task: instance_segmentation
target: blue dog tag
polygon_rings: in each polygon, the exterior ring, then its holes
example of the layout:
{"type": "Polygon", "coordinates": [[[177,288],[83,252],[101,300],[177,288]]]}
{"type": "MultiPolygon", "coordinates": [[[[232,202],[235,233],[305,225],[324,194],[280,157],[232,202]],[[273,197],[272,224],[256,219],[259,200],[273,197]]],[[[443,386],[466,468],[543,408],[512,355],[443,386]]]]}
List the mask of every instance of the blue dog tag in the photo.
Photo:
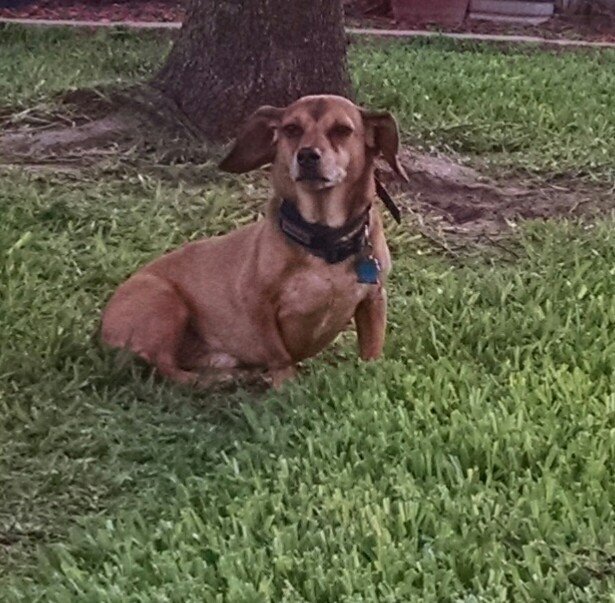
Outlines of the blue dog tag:
{"type": "Polygon", "coordinates": [[[379,261],[371,255],[369,256],[360,258],[356,265],[356,271],[359,283],[364,284],[378,284],[380,269],[379,261]]]}

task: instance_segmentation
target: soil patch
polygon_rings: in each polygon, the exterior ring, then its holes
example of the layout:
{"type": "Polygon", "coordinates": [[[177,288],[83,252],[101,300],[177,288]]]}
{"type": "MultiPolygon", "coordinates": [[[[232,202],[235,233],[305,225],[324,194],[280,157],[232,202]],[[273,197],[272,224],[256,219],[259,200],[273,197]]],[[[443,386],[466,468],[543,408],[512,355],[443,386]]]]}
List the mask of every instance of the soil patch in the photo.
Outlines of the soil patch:
{"type": "Polygon", "coordinates": [[[414,218],[433,234],[437,233],[445,239],[449,236],[467,238],[498,237],[505,234],[515,227],[518,222],[530,219],[575,218],[609,214],[615,210],[615,195],[613,189],[604,184],[596,184],[581,180],[560,178],[557,182],[529,182],[519,178],[496,182],[473,169],[462,165],[447,157],[427,155],[407,150],[403,152],[402,161],[409,175],[409,183],[401,183],[389,169],[379,169],[379,176],[410,219],[414,218]]]}
{"type": "Polygon", "coordinates": [[[184,21],[186,0],[92,0],[88,2],[76,0],[0,0],[0,17],[9,18],[28,18],[40,20],[79,20],[109,22],[137,21],[156,22],[169,22],[184,21]]]}

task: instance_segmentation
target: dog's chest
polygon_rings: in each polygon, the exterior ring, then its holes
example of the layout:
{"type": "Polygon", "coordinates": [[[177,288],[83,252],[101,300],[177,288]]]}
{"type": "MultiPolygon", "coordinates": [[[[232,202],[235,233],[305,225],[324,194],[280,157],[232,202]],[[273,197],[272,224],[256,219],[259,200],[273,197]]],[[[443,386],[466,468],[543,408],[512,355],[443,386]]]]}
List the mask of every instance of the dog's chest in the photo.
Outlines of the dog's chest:
{"type": "Polygon", "coordinates": [[[290,276],[284,284],[279,301],[278,320],[284,339],[291,354],[296,357],[305,357],[313,354],[326,345],[345,327],[352,317],[358,304],[367,294],[369,285],[363,285],[357,282],[357,275],[353,270],[340,266],[334,266],[325,271],[319,270],[301,270],[290,276]]]}

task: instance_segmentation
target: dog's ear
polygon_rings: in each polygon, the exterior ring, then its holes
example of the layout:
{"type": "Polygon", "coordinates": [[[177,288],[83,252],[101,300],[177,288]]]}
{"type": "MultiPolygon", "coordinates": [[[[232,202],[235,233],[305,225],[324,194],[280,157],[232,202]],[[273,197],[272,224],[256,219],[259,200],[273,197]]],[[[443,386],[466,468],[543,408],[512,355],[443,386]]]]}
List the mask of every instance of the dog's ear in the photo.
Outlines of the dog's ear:
{"type": "Polygon", "coordinates": [[[383,157],[390,166],[404,181],[408,182],[408,177],[404,169],[399,160],[399,135],[397,123],[392,114],[388,112],[371,112],[363,110],[361,111],[365,129],[366,141],[366,145],[371,149],[377,153],[381,153],[383,157]]]}
{"type": "Polygon", "coordinates": [[[272,162],[275,157],[277,137],[276,128],[280,121],[284,110],[271,106],[262,106],[251,115],[240,131],[229,153],[219,165],[220,169],[233,173],[245,173],[272,162]]]}

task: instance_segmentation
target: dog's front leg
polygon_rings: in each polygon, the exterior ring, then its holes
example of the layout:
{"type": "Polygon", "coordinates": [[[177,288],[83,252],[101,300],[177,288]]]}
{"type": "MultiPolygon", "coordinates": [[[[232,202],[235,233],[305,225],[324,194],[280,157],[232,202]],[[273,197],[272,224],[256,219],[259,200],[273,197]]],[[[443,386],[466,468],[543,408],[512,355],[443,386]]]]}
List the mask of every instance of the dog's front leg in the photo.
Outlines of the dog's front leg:
{"type": "Polygon", "coordinates": [[[258,326],[258,341],[253,341],[249,344],[252,349],[258,350],[266,370],[266,380],[274,389],[278,389],[288,380],[294,378],[297,372],[295,362],[287,349],[280,330],[275,311],[270,302],[264,301],[251,306],[251,314],[254,324],[258,326]]]}
{"type": "Polygon", "coordinates": [[[357,331],[360,357],[364,360],[372,360],[378,358],[381,354],[383,349],[385,337],[387,309],[387,303],[386,292],[381,286],[377,293],[369,296],[360,303],[356,308],[354,318],[357,331]]]}

